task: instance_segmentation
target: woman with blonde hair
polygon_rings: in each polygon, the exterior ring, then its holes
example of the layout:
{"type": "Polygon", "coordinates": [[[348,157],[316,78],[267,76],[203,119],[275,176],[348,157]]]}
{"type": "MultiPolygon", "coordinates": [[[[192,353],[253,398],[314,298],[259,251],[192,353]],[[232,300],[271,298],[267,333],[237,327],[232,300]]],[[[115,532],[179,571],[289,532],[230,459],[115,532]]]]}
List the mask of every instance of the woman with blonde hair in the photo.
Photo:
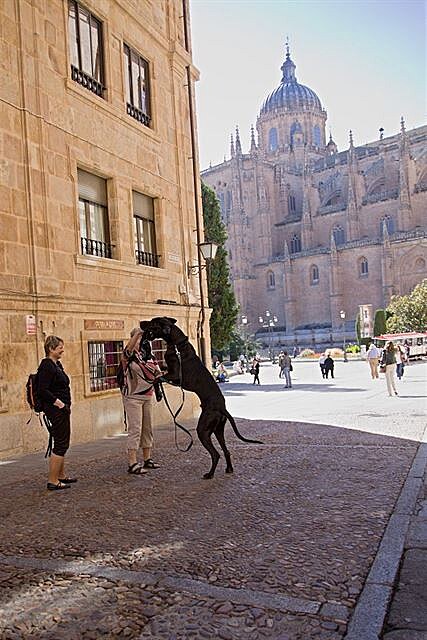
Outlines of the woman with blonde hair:
{"type": "Polygon", "coordinates": [[[50,435],[53,441],[53,445],[49,460],[49,471],[47,487],[49,491],[68,489],[72,483],[76,482],[75,478],[66,477],[64,466],[64,458],[69,447],[71,430],[70,423],[71,403],[70,380],[63,368],[60,360],[64,352],[64,343],[61,338],[51,335],[46,338],[44,346],[46,357],[41,361],[38,371],[38,392],[43,404],[43,410],[46,417],[50,435]]]}
{"type": "Polygon", "coordinates": [[[394,375],[396,370],[396,360],[395,347],[393,342],[389,340],[386,344],[383,351],[381,362],[381,367],[385,373],[386,382],[389,396],[398,395],[396,388],[394,375]]]}

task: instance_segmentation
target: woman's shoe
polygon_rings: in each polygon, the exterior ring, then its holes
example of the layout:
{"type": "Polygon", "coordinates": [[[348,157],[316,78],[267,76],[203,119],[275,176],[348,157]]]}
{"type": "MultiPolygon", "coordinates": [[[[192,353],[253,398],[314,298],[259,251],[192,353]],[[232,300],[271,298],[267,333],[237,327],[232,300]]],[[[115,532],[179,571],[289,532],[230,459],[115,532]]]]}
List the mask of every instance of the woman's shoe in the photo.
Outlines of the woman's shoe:
{"type": "Polygon", "coordinates": [[[77,478],[73,478],[67,477],[65,478],[61,478],[60,477],[59,482],[66,484],[72,484],[77,482],[77,478]]]}
{"type": "Polygon", "coordinates": [[[62,490],[70,488],[70,485],[68,484],[63,484],[60,480],[57,484],[48,482],[47,485],[47,490],[49,491],[53,491],[62,490]]]}
{"type": "Polygon", "coordinates": [[[146,460],[145,460],[143,465],[144,469],[156,469],[160,467],[160,465],[156,463],[150,458],[146,460]]]}

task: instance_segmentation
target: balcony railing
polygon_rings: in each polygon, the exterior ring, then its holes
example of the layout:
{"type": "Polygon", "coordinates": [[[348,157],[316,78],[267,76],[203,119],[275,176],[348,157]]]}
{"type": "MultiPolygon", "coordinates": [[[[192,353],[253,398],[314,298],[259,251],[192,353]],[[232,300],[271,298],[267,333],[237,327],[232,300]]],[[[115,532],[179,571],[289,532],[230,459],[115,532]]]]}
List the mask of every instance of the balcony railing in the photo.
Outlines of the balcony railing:
{"type": "Polygon", "coordinates": [[[112,245],[101,241],[85,238],[81,237],[81,248],[82,254],[89,255],[106,258],[112,258],[112,245]]]}
{"type": "Polygon", "coordinates": [[[146,126],[150,126],[151,117],[133,105],[127,102],[126,107],[127,114],[129,115],[146,126]]]}
{"type": "Polygon", "coordinates": [[[159,267],[159,255],[154,254],[147,252],[136,250],[135,253],[137,263],[140,264],[153,267],[159,267]]]}
{"type": "Polygon", "coordinates": [[[73,65],[71,65],[71,75],[72,79],[81,85],[86,88],[100,97],[103,97],[103,92],[105,88],[100,82],[95,79],[84,72],[80,70],[73,65]]]}

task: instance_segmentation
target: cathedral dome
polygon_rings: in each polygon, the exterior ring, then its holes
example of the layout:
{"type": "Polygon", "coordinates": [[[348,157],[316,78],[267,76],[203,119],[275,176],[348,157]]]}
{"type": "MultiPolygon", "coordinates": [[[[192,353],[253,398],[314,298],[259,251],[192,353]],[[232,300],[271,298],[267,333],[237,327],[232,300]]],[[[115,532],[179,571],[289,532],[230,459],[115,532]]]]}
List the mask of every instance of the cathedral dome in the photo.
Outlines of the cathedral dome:
{"type": "Polygon", "coordinates": [[[322,111],[322,106],[319,98],[315,92],[308,87],[297,82],[295,75],[295,65],[290,57],[289,48],[287,48],[286,58],[281,68],[283,74],[281,83],[266,99],[263,104],[260,111],[261,115],[278,109],[282,109],[288,111],[322,111]]]}

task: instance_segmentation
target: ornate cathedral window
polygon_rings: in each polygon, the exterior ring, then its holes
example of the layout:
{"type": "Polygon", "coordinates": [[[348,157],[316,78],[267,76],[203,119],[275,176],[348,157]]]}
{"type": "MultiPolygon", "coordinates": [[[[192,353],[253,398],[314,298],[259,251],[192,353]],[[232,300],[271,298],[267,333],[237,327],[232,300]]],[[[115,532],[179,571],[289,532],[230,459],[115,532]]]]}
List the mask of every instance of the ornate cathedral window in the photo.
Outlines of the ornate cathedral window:
{"type": "Polygon", "coordinates": [[[267,288],[270,289],[275,289],[275,275],[273,271],[268,271],[267,274],[267,288]]]}
{"type": "Polygon", "coordinates": [[[382,237],[384,228],[384,223],[385,223],[387,230],[389,234],[393,234],[395,230],[394,223],[394,221],[392,217],[388,215],[386,215],[381,219],[380,224],[380,234],[382,237]]]}
{"type": "Polygon", "coordinates": [[[290,245],[290,253],[294,254],[295,253],[301,252],[301,242],[300,237],[296,234],[294,234],[291,240],[290,245]]]}
{"type": "Polygon", "coordinates": [[[318,284],[319,280],[319,270],[317,266],[318,265],[312,265],[310,268],[310,285],[314,285],[318,284]]]}
{"type": "Polygon", "coordinates": [[[278,147],[278,140],[277,129],[273,127],[273,128],[270,129],[269,134],[269,143],[268,145],[269,151],[276,151],[278,147]]]}
{"type": "Polygon", "coordinates": [[[368,260],[365,258],[367,257],[363,257],[359,259],[359,276],[364,277],[368,276],[368,260]]]}
{"type": "Polygon", "coordinates": [[[294,213],[296,210],[296,203],[295,196],[293,195],[289,195],[288,198],[288,203],[289,213],[294,213]]]}
{"type": "Polygon", "coordinates": [[[345,243],[345,234],[344,229],[340,226],[342,225],[336,225],[333,229],[333,234],[336,245],[341,245],[345,243]]]}

